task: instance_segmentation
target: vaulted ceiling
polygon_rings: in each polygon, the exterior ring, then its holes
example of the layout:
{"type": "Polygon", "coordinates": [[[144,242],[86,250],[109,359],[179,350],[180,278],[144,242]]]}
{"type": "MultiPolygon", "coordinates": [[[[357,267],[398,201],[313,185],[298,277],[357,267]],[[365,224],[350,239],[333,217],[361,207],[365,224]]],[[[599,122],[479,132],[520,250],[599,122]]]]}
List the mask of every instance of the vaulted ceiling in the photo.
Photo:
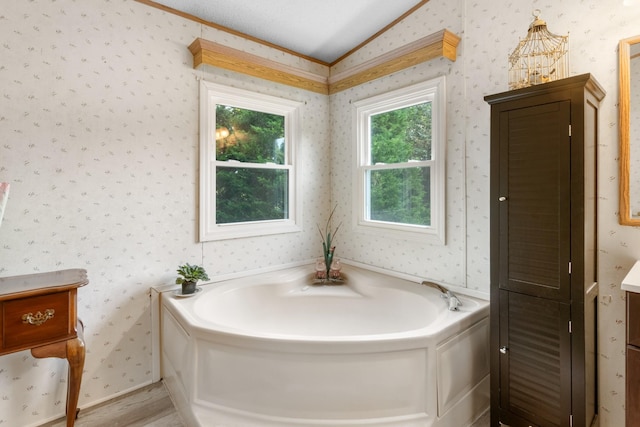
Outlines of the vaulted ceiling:
{"type": "Polygon", "coordinates": [[[143,3],[159,5],[167,10],[176,12],[184,16],[196,18],[255,38],[327,64],[335,62],[429,0],[144,0],[143,3]]]}

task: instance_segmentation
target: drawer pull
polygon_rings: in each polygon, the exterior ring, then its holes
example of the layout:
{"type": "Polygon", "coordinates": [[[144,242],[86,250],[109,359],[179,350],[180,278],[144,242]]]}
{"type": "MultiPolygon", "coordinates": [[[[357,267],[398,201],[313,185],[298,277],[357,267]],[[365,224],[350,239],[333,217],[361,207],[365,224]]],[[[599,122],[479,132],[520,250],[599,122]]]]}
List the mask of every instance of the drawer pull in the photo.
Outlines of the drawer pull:
{"type": "Polygon", "coordinates": [[[39,311],[34,315],[31,313],[24,314],[22,317],[23,323],[27,323],[29,324],[38,326],[44,324],[48,320],[54,317],[55,309],[46,309],[43,313],[39,311]]]}

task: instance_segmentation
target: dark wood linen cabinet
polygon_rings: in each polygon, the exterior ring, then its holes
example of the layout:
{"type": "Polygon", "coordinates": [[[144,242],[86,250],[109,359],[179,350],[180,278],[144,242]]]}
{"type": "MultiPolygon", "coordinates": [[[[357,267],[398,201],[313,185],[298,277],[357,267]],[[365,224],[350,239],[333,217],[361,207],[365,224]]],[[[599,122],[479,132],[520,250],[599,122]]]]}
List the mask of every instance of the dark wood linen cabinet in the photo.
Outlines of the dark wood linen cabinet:
{"type": "Polygon", "coordinates": [[[640,294],[635,292],[626,292],[627,335],[626,358],[626,405],[625,418],[626,426],[630,427],[635,426],[640,426],[640,294]]]}
{"type": "Polygon", "coordinates": [[[491,107],[490,244],[491,269],[490,288],[491,312],[491,426],[583,427],[597,425],[597,355],[596,351],[597,313],[597,241],[596,228],[597,198],[596,163],[599,104],[605,93],[589,73],[552,82],[484,97],[491,107]]]}

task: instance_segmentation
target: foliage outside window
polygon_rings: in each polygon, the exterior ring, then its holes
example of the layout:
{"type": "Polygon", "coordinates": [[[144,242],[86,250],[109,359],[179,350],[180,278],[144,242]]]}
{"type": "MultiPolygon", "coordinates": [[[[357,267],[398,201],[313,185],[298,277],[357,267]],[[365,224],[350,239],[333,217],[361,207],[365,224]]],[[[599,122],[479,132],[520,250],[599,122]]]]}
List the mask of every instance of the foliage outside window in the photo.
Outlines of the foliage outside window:
{"type": "Polygon", "coordinates": [[[201,87],[201,142],[200,241],[273,234],[299,230],[300,210],[297,205],[294,156],[298,115],[298,103],[278,98],[204,82],[201,87]]]}
{"type": "Polygon", "coordinates": [[[354,103],[357,134],[357,166],[355,179],[358,197],[354,198],[355,225],[359,231],[368,232],[394,234],[402,238],[430,239],[435,242],[444,243],[444,106],[444,77],[443,77],[354,103]]]}

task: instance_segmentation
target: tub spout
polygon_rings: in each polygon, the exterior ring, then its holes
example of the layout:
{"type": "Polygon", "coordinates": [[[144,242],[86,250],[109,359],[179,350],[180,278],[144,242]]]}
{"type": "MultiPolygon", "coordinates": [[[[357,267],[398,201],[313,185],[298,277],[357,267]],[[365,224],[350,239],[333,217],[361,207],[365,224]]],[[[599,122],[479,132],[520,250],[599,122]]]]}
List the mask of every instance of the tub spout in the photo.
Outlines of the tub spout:
{"type": "Polygon", "coordinates": [[[446,296],[442,296],[448,301],[449,310],[453,311],[457,311],[458,307],[462,305],[462,303],[456,295],[450,291],[447,291],[446,296]]]}
{"type": "Polygon", "coordinates": [[[428,281],[424,281],[420,284],[427,286],[437,289],[441,292],[441,297],[446,300],[449,310],[453,311],[457,311],[459,306],[462,306],[463,304],[455,294],[441,285],[433,282],[428,281]]]}

